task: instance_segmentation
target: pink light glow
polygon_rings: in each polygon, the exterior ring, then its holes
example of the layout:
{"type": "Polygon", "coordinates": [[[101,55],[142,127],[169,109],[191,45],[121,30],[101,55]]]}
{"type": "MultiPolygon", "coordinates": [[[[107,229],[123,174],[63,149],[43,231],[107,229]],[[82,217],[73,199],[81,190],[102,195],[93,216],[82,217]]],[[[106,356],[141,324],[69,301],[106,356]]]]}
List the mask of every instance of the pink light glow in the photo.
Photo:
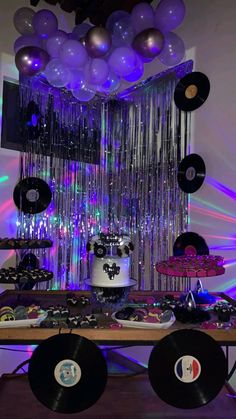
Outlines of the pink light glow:
{"type": "Polygon", "coordinates": [[[225,236],[215,235],[208,234],[204,234],[204,237],[209,238],[213,238],[225,240],[231,240],[236,242],[236,237],[225,236]]]}
{"type": "Polygon", "coordinates": [[[56,246],[55,246],[51,248],[50,253],[51,256],[55,256],[56,252],[56,246]]]}
{"type": "Polygon", "coordinates": [[[15,250],[13,249],[9,251],[8,254],[8,258],[10,258],[14,256],[15,254],[15,250]]]}
{"type": "Polygon", "coordinates": [[[224,267],[227,268],[235,265],[236,263],[236,259],[227,259],[229,260],[225,260],[224,267]]]}
{"type": "Polygon", "coordinates": [[[17,167],[19,163],[19,158],[13,158],[15,159],[11,159],[6,166],[5,166],[7,170],[13,168],[17,167]]]}
{"type": "Polygon", "coordinates": [[[4,202],[0,207],[0,213],[2,213],[4,211],[9,210],[9,207],[13,206],[13,201],[11,197],[10,199],[4,202]]]}
{"type": "Polygon", "coordinates": [[[222,214],[218,212],[202,208],[196,206],[192,204],[190,206],[190,210],[197,213],[204,215],[207,215],[211,217],[225,221],[231,223],[236,223],[236,217],[233,217],[222,214]]]}

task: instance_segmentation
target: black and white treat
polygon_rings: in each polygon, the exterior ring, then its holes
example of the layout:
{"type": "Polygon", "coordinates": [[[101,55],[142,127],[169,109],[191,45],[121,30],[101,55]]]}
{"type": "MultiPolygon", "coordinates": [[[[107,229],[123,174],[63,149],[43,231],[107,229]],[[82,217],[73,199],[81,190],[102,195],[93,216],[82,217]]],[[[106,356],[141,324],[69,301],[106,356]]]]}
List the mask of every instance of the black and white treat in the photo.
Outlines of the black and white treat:
{"type": "Polygon", "coordinates": [[[95,254],[96,257],[101,258],[105,257],[108,254],[115,254],[120,257],[126,257],[130,255],[134,249],[133,243],[128,235],[112,233],[100,233],[100,234],[93,236],[89,242],[88,242],[86,247],[88,252],[95,254]]]}

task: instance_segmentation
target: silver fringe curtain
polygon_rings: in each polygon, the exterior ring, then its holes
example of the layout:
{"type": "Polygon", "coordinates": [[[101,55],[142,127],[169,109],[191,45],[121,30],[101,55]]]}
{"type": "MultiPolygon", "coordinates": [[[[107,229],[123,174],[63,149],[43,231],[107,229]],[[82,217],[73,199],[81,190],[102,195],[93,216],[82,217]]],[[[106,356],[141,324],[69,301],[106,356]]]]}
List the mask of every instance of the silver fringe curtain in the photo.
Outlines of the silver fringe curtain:
{"type": "Polygon", "coordinates": [[[40,113],[40,127],[39,132],[24,130],[25,152],[21,153],[20,178],[31,176],[39,177],[47,181],[51,188],[53,197],[52,202],[47,210],[37,215],[26,215],[19,211],[18,216],[18,237],[51,238],[54,244],[52,249],[34,251],[41,261],[41,267],[54,271],[54,280],[45,286],[49,289],[85,289],[84,279],[89,276],[89,260],[85,249],[88,238],[102,230],[129,233],[136,247],[131,259],[132,264],[131,277],[138,280],[137,289],[171,290],[185,288],[183,284],[159,274],[155,270],[155,263],[171,255],[174,241],[181,232],[186,231],[188,210],[187,195],[180,191],[177,182],[177,168],[180,161],[187,153],[190,129],[190,114],[182,113],[176,108],[173,99],[174,89],[179,78],[192,71],[192,62],[189,61],[149,79],[109,100],[99,99],[95,102],[86,106],[73,102],[64,92],[54,92],[39,83],[37,89],[33,83],[21,81],[21,107],[23,116],[28,103],[32,99],[38,105],[40,113]],[[99,164],[94,164],[99,154],[97,150],[100,142],[99,164]]]}

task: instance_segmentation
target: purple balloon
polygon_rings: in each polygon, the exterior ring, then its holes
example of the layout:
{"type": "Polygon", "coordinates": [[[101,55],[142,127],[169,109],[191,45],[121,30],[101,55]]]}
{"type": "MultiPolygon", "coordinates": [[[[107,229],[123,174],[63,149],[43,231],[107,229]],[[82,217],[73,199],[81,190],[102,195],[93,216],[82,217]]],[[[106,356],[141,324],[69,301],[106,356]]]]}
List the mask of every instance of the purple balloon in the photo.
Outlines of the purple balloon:
{"type": "Polygon", "coordinates": [[[74,40],[66,40],[68,41],[64,42],[60,50],[60,54],[59,55],[61,62],[65,64],[69,68],[78,68],[84,66],[88,59],[88,55],[85,49],[82,44],[78,41],[74,40]]]}
{"type": "Polygon", "coordinates": [[[73,96],[77,99],[82,102],[88,102],[94,98],[95,94],[95,92],[91,90],[86,88],[86,86],[83,86],[83,87],[72,91],[73,96]]]}
{"type": "Polygon", "coordinates": [[[85,76],[83,71],[75,69],[70,69],[70,74],[69,81],[66,86],[67,89],[70,90],[75,90],[81,88],[85,83],[85,76]]]}
{"type": "Polygon", "coordinates": [[[36,33],[43,37],[48,37],[54,33],[58,28],[58,23],[57,18],[54,13],[49,10],[45,9],[42,9],[35,14],[33,18],[33,26],[36,33]]]}
{"type": "Polygon", "coordinates": [[[131,19],[132,25],[136,33],[136,34],[141,32],[146,29],[153,28],[154,26],[154,12],[152,6],[147,3],[140,3],[136,5],[135,5],[131,13],[131,19]]]}
{"type": "Polygon", "coordinates": [[[46,44],[47,51],[51,57],[55,58],[59,56],[59,53],[60,49],[63,44],[68,38],[67,33],[61,30],[57,30],[54,34],[47,39],[46,44]]]}
{"type": "Polygon", "coordinates": [[[98,87],[98,90],[103,93],[109,94],[114,92],[118,90],[120,86],[120,79],[117,74],[114,73],[114,71],[110,70],[107,78],[106,82],[102,84],[102,85],[98,87]]]}
{"type": "Polygon", "coordinates": [[[29,46],[35,46],[41,48],[41,39],[38,35],[34,34],[30,34],[32,35],[23,35],[16,39],[15,43],[14,44],[14,50],[16,54],[21,48],[29,46]]]}
{"type": "Polygon", "coordinates": [[[34,10],[30,8],[26,7],[22,7],[15,12],[13,20],[16,30],[23,35],[26,35],[34,33],[34,30],[32,22],[35,14],[34,10]]]}
{"type": "Polygon", "coordinates": [[[125,80],[131,82],[135,82],[141,79],[143,75],[144,71],[144,66],[142,61],[137,55],[137,63],[135,68],[133,72],[130,74],[124,77],[125,80]]]}
{"type": "Polygon", "coordinates": [[[124,17],[118,21],[115,27],[114,27],[112,40],[114,45],[116,46],[129,45],[132,43],[134,36],[134,32],[133,28],[131,24],[131,18],[129,15],[128,17],[124,17]]]}
{"type": "Polygon", "coordinates": [[[80,40],[80,38],[84,37],[87,33],[93,26],[87,23],[83,23],[74,27],[72,31],[72,38],[70,39],[80,40]]]}
{"type": "Polygon", "coordinates": [[[46,51],[45,51],[40,48],[32,46],[28,46],[30,47],[25,47],[19,50],[16,55],[15,58],[15,63],[17,68],[21,74],[28,76],[34,76],[38,74],[44,70],[49,60],[49,56],[46,51]]]}
{"type": "Polygon", "coordinates": [[[121,19],[125,17],[130,17],[130,15],[129,13],[122,10],[118,10],[118,11],[113,12],[108,18],[106,22],[106,29],[112,34],[116,27],[117,26],[118,26],[121,19]]]}
{"type": "Polygon", "coordinates": [[[176,34],[172,32],[170,32],[165,35],[165,40],[164,47],[162,51],[158,57],[161,62],[167,66],[174,66],[180,63],[184,57],[185,55],[185,46],[183,40],[176,34]]]}
{"type": "Polygon", "coordinates": [[[107,63],[104,59],[96,58],[95,59],[91,59],[87,64],[85,68],[86,81],[94,85],[101,84],[103,84],[106,80],[108,76],[109,72],[109,68],[107,63]]]}
{"type": "Polygon", "coordinates": [[[48,64],[45,69],[44,74],[48,81],[50,85],[54,86],[59,88],[64,87],[68,84],[70,76],[70,72],[68,68],[56,58],[51,60],[48,64]]]}
{"type": "Polygon", "coordinates": [[[179,26],[182,22],[185,16],[185,5],[183,0],[161,0],[156,9],[155,14],[155,27],[165,33],[171,31],[179,26]]]}
{"type": "Polygon", "coordinates": [[[119,47],[114,50],[110,56],[108,60],[110,66],[114,71],[117,74],[122,77],[124,77],[131,73],[135,68],[136,64],[136,60],[137,58],[135,53],[131,48],[125,47],[119,47]]]}

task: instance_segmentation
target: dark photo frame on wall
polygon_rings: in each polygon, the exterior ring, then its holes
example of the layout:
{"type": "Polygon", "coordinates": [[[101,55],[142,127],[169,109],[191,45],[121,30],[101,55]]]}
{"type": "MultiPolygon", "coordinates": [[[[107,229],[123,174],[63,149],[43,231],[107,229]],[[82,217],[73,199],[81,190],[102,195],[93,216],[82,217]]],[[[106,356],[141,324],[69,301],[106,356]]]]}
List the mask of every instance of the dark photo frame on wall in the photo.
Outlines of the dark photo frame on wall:
{"type": "Polygon", "coordinates": [[[19,151],[23,151],[21,140],[20,131],[20,102],[19,85],[11,81],[3,80],[3,91],[2,114],[2,120],[1,143],[1,148],[9,149],[19,151]]]}
{"type": "MultiPolygon", "coordinates": [[[[20,88],[19,84],[8,80],[3,80],[2,126],[1,141],[1,148],[28,152],[32,150],[38,154],[53,156],[65,159],[87,163],[96,164],[100,164],[100,147],[101,131],[100,127],[92,130],[87,129],[86,119],[82,119],[83,128],[79,122],[77,132],[73,131],[73,136],[69,128],[65,126],[60,139],[60,144],[51,141],[51,136],[49,135],[50,129],[45,128],[47,122],[50,124],[51,111],[48,107],[48,114],[41,115],[37,103],[33,100],[29,100],[27,106],[20,105],[20,88]]],[[[53,111],[53,117],[56,118],[56,113],[53,111]]]]}

